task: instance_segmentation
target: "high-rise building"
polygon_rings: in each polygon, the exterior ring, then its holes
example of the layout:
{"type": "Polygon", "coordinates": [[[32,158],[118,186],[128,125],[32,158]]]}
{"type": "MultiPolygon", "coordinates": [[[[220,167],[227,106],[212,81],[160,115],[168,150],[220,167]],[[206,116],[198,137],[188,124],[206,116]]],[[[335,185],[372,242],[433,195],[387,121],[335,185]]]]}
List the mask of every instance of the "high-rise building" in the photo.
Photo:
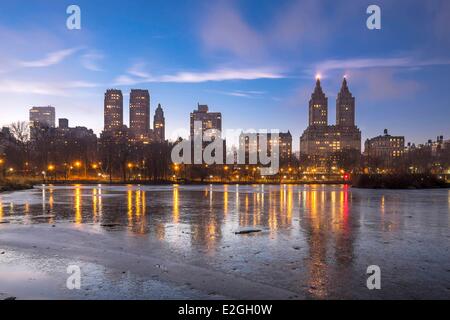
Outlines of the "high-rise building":
{"type": "Polygon", "coordinates": [[[153,126],[153,130],[155,141],[160,142],[164,142],[165,140],[165,121],[164,112],[160,104],[158,104],[158,106],[155,112],[153,126]]]}
{"type": "Polygon", "coordinates": [[[241,151],[245,153],[245,162],[248,163],[251,158],[251,153],[257,153],[261,152],[265,149],[268,155],[278,156],[280,161],[287,161],[291,159],[292,153],[292,136],[289,131],[285,133],[281,132],[277,135],[270,133],[241,133],[239,139],[239,147],[241,151]],[[277,154],[273,154],[275,146],[279,149],[277,154]],[[266,142],[266,146],[263,149],[262,141],[266,142]]]}
{"type": "Polygon", "coordinates": [[[321,166],[332,156],[342,151],[349,150],[357,151],[360,155],[361,149],[361,132],[355,124],[355,99],[350,92],[348,87],[347,80],[344,78],[340,92],[336,101],[336,109],[337,121],[336,125],[328,125],[327,113],[328,113],[327,99],[321,87],[320,80],[317,80],[315,89],[309,105],[309,126],[304,132],[300,139],[300,152],[301,156],[315,161],[316,165],[321,166]]]}
{"type": "Polygon", "coordinates": [[[121,90],[112,89],[106,90],[104,101],[104,131],[111,131],[122,130],[123,126],[123,96],[121,90]]]}
{"type": "Polygon", "coordinates": [[[203,135],[205,134],[205,131],[209,130],[209,134],[212,135],[216,134],[222,131],[222,117],[221,113],[217,112],[209,112],[209,109],[207,105],[202,105],[198,104],[198,109],[193,111],[190,116],[190,134],[192,139],[196,134],[203,135]],[[201,132],[195,132],[195,122],[201,122],[201,132]]]}
{"type": "Polygon", "coordinates": [[[130,95],[130,129],[132,133],[137,136],[144,136],[148,134],[150,129],[150,96],[148,90],[142,90],[132,89],[130,95]]]}
{"type": "Polygon", "coordinates": [[[55,108],[51,106],[46,106],[44,107],[32,107],[30,110],[29,116],[30,124],[32,127],[47,127],[54,128],[55,126],[55,108]]]}
{"type": "Polygon", "coordinates": [[[317,78],[316,85],[315,89],[311,97],[309,104],[309,126],[327,126],[328,122],[328,99],[323,92],[319,78],[317,78]]]}
{"type": "Polygon", "coordinates": [[[336,125],[343,127],[355,127],[355,99],[350,92],[348,87],[346,78],[344,78],[341,89],[338,95],[336,103],[336,125]]]}

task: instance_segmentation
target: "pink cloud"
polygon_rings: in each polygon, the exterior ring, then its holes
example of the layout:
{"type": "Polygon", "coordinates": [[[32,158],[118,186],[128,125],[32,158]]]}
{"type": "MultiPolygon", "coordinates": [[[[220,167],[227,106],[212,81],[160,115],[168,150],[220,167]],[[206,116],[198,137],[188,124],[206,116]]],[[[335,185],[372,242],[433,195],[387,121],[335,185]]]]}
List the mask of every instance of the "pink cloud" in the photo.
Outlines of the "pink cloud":
{"type": "Polygon", "coordinates": [[[400,77],[391,69],[385,69],[356,70],[349,73],[350,83],[352,82],[357,83],[361,90],[360,94],[366,98],[364,99],[377,100],[386,100],[399,99],[414,95],[423,87],[418,81],[412,80],[405,80],[400,77]]]}

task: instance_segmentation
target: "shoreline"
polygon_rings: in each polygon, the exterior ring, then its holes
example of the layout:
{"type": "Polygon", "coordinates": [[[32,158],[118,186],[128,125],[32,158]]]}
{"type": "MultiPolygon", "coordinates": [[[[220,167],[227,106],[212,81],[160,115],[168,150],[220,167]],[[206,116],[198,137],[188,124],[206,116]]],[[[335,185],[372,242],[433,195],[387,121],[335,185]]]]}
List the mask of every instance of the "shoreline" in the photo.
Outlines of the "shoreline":
{"type": "Polygon", "coordinates": [[[180,183],[171,182],[159,183],[137,181],[123,182],[112,182],[114,183],[99,181],[72,181],[62,182],[58,181],[56,182],[37,183],[26,185],[0,185],[0,194],[19,191],[32,190],[37,186],[45,185],[48,186],[73,186],[77,185],[86,186],[96,185],[117,186],[135,185],[148,186],[169,186],[173,185],[192,186],[226,185],[230,186],[243,185],[241,186],[262,185],[273,186],[288,185],[295,186],[326,185],[337,185],[348,186],[353,189],[370,190],[422,190],[445,189],[450,189],[450,184],[427,186],[415,186],[411,185],[405,186],[366,185],[357,185],[350,182],[299,182],[217,182],[202,182],[180,183]]]}
{"type": "Polygon", "coordinates": [[[34,189],[34,184],[19,184],[8,182],[5,184],[2,183],[4,182],[0,182],[0,194],[2,193],[18,191],[29,190],[34,189]]]}

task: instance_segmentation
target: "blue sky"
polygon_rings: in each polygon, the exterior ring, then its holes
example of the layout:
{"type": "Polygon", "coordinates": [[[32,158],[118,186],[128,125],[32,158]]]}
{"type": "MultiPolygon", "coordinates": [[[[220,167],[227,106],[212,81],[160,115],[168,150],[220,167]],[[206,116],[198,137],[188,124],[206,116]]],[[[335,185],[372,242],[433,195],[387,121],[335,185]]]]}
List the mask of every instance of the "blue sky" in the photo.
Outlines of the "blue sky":
{"type": "Polygon", "coordinates": [[[224,128],[237,129],[278,129],[292,132],[295,139],[294,148],[298,149],[299,136],[306,127],[308,100],[315,84],[314,75],[320,72],[324,89],[329,98],[330,122],[335,123],[335,100],[343,75],[347,75],[350,88],[357,100],[357,124],[362,130],[364,139],[377,135],[387,128],[394,134],[405,135],[407,141],[421,143],[438,135],[450,136],[450,1],[442,0],[421,1],[417,0],[375,1],[353,0],[332,1],[308,0],[232,1],[159,1],[153,0],[117,1],[98,0],[92,1],[17,0],[0,2],[0,125],[27,119],[29,107],[35,105],[54,105],[57,109],[57,117],[68,117],[73,125],[83,125],[100,132],[103,126],[103,93],[108,88],[120,88],[125,94],[125,108],[130,88],[150,89],[152,114],[159,102],[164,106],[169,138],[188,129],[189,115],[198,102],[208,104],[211,110],[223,112],[224,128]],[[366,27],[366,8],[371,4],[378,4],[382,10],[382,30],[369,31],[366,27]],[[81,7],[82,30],[66,29],[66,7],[74,3],[81,7]]]}

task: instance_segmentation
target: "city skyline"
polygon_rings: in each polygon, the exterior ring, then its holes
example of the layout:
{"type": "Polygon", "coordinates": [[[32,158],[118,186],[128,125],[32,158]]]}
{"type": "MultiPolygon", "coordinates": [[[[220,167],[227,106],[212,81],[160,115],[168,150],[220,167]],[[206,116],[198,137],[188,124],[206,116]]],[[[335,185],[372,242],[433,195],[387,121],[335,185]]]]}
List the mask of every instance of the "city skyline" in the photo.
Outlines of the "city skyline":
{"type": "MultiPolygon", "coordinates": [[[[329,128],[333,131],[337,128],[343,127],[348,131],[349,129],[356,128],[359,137],[351,138],[349,142],[354,147],[357,139],[361,149],[355,148],[362,153],[364,150],[364,142],[378,136],[381,132],[373,137],[366,136],[363,140],[364,133],[359,130],[356,121],[357,108],[354,103],[356,99],[349,90],[347,77],[343,76],[343,81],[340,89],[336,97],[336,111],[335,111],[337,127],[334,125],[329,125],[329,118],[330,114],[328,106],[328,97],[334,95],[330,95],[322,90],[322,82],[320,76],[316,75],[316,84],[312,92],[309,102],[309,115],[307,114],[307,121],[309,124],[304,129],[303,133],[299,136],[292,135],[292,152],[301,152],[301,148],[297,148],[302,144],[302,139],[311,127],[325,128],[329,128]],[[324,110],[316,115],[312,111],[316,105],[317,99],[324,104],[324,110]],[[342,114],[346,115],[349,119],[342,118],[342,114]],[[316,123],[315,118],[322,120],[316,123]],[[343,112],[343,106],[346,111],[343,112]],[[337,116],[340,111],[341,115],[337,116]]],[[[130,93],[125,93],[118,89],[107,89],[104,95],[103,121],[101,131],[98,133],[93,130],[97,137],[100,137],[102,132],[107,131],[116,131],[125,128],[132,133],[137,134],[132,127],[131,115],[136,112],[134,109],[135,99],[130,98],[129,101],[123,101],[124,96],[130,97],[134,94],[149,95],[145,98],[149,104],[151,98],[148,89],[130,89],[130,93]],[[110,104],[113,104],[113,110],[111,115],[110,104]]],[[[223,117],[221,111],[210,113],[208,105],[197,103],[198,110],[191,111],[188,125],[184,128],[178,128],[177,132],[187,132],[187,135],[181,135],[173,136],[167,140],[173,142],[180,138],[192,139],[193,130],[193,115],[202,111],[207,113],[214,118],[219,116],[220,126],[219,130],[225,140],[229,139],[232,143],[229,147],[239,147],[240,143],[238,139],[233,135],[229,137],[225,136],[227,128],[222,128],[223,117]]],[[[147,122],[148,133],[154,132],[155,127],[159,132],[155,138],[159,141],[163,141],[171,134],[166,132],[167,124],[165,120],[165,113],[160,103],[158,103],[153,116],[153,120],[150,112],[151,104],[142,119],[142,121],[147,122]],[[153,126],[149,125],[153,122],[153,126]]],[[[57,109],[53,106],[45,106],[39,107],[33,106],[28,109],[29,116],[28,121],[33,126],[32,112],[40,110],[47,112],[48,108],[53,108],[53,125],[49,125],[54,127],[56,120],[62,120],[69,121],[70,119],[57,116],[57,109]]],[[[421,145],[427,143],[436,136],[431,134],[428,138],[422,141],[412,141],[405,137],[405,141],[413,145],[421,145]]],[[[261,128],[255,130],[278,130],[275,128],[261,128]]],[[[249,127],[251,131],[258,126],[252,123],[249,127]]],[[[75,124],[75,127],[83,127],[93,129],[81,124],[75,124]]],[[[437,137],[447,137],[437,133],[437,137]]],[[[285,131],[291,133],[292,129],[289,128],[285,131]]],[[[241,128],[243,133],[248,129],[241,128]]],[[[383,132],[390,129],[384,127],[383,132]]],[[[402,135],[401,131],[397,135],[402,135]]],[[[347,142],[342,145],[345,146],[347,142]]]]}
{"type": "MultiPolygon", "coordinates": [[[[5,41],[3,45],[0,85],[3,102],[0,108],[1,125],[25,119],[30,107],[36,105],[52,105],[58,109],[58,118],[69,118],[72,124],[92,128],[98,135],[102,129],[103,97],[100,93],[114,87],[123,91],[125,101],[129,100],[128,92],[135,87],[150,90],[152,111],[160,103],[165,107],[167,138],[173,139],[172,133],[181,128],[188,129],[187,117],[197,103],[206,104],[223,114],[223,128],[276,128],[284,132],[290,130],[294,139],[293,148],[298,152],[298,138],[308,125],[307,108],[315,74],[321,73],[323,88],[329,98],[334,101],[343,75],[347,75],[358,106],[356,121],[362,132],[362,140],[379,135],[386,127],[394,134],[404,135],[407,141],[422,143],[439,135],[450,136],[448,102],[450,98],[446,85],[450,79],[448,29],[449,19],[444,19],[449,3],[435,0],[433,6],[417,1],[390,3],[382,0],[383,30],[369,31],[365,26],[367,4],[345,1],[337,6],[316,1],[281,1],[278,5],[265,1],[256,14],[252,9],[257,2],[238,3],[234,1],[207,3],[195,1],[189,5],[196,10],[183,10],[184,4],[165,2],[135,2],[127,7],[127,17],[122,16],[121,2],[115,1],[91,3],[79,0],[82,16],[82,29],[71,31],[65,27],[67,0],[57,4],[47,1],[2,3],[0,33],[5,41]],[[42,49],[32,45],[36,40],[46,44],[42,49]],[[263,17],[273,24],[273,32],[269,31],[263,17]],[[148,13],[148,18],[140,19],[141,11],[148,13]],[[133,20],[133,28],[127,25],[127,19],[133,20]],[[309,15],[301,14],[306,5],[309,15]],[[408,18],[408,13],[415,17],[413,21],[408,18]],[[228,28],[228,21],[236,22],[228,28]]],[[[128,113],[124,113],[124,122],[129,123],[128,113]]],[[[330,110],[328,117],[335,118],[334,110],[330,110]]]]}

